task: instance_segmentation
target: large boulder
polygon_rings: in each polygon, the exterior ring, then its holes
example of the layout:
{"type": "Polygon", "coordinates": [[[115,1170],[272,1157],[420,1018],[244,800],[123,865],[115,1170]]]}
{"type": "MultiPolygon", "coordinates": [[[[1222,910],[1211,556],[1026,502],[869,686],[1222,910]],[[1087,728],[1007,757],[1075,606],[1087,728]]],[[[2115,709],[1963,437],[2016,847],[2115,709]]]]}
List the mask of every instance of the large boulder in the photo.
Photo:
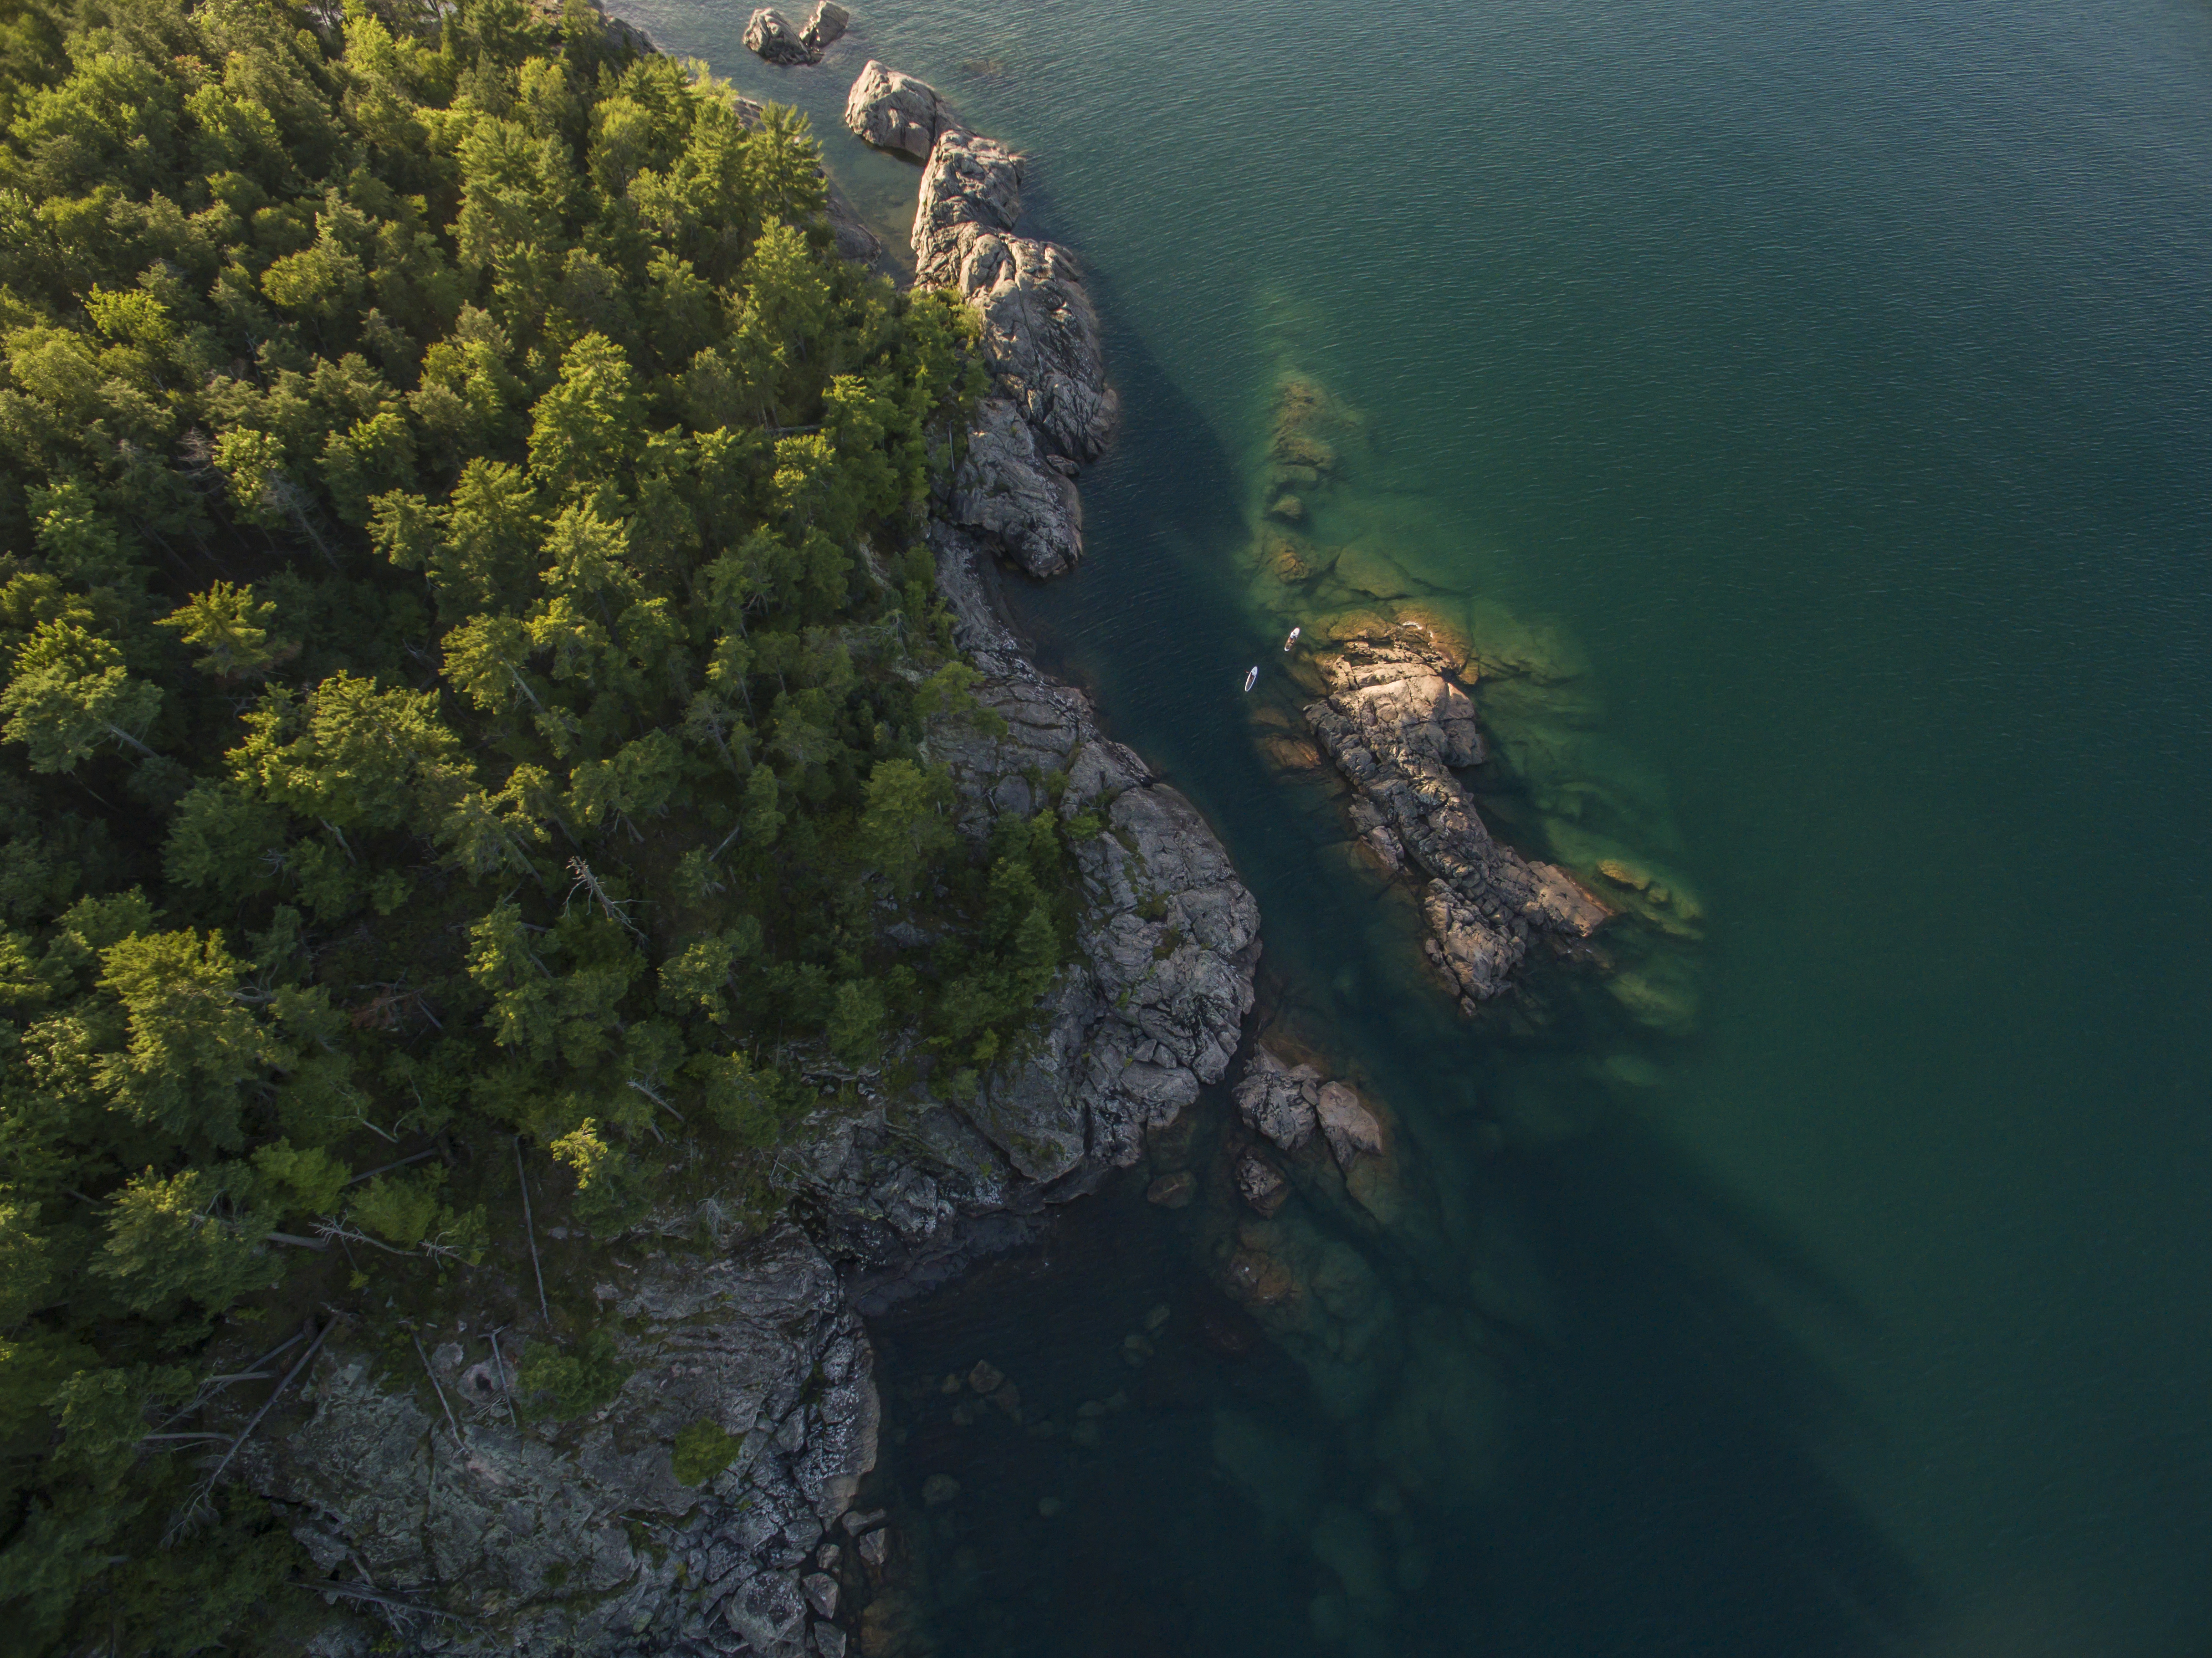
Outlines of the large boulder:
{"type": "Polygon", "coordinates": [[[801,32],[801,41],[817,62],[826,48],[842,37],[849,26],[851,15],[848,9],[836,0],[818,0],[801,32]]]}
{"type": "Polygon", "coordinates": [[[907,154],[917,161],[927,160],[941,133],[958,127],[948,105],[929,83],[870,58],[850,88],[843,118],[848,130],[874,148],[907,154]]]}
{"type": "Polygon", "coordinates": [[[801,29],[781,11],[774,8],[760,8],[751,13],[743,36],[744,46],[769,63],[786,65],[806,64],[818,61],[818,54],[806,44],[801,29]]]}
{"type": "Polygon", "coordinates": [[[1321,1074],[1310,1065],[1287,1066],[1267,1047],[1256,1047],[1244,1072],[1231,1096],[1245,1123],[1283,1151],[1297,1151],[1310,1139],[1316,1128],[1321,1074]]]}

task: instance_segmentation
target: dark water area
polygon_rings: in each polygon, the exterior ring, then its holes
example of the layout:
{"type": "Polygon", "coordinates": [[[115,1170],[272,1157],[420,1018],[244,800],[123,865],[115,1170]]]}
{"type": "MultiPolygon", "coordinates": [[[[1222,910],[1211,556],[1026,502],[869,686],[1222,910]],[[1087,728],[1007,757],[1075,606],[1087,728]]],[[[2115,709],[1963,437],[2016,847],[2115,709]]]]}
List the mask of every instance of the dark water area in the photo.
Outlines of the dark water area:
{"type": "Polygon", "coordinates": [[[811,113],[835,171],[892,237],[902,235],[916,174],[836,129],[846,86],[871,54],[927,77],[1032,158],[1031,216],[1087,259],[1127,416],[1116,452],[1084,479],[1089,559],[1072,579],[1016,596],[1044,662],[1093,691],[1108,726],[1207,811],[1264,913],[1263,1013],[1383,1106],[1394,1136],[1389,1185],[1360,1196],[1320,1159],[1259,1234],[1224,1192],[1222,1101],[1206,1102],[1193,1139],[1058,1217],[1042,1245],[878,1324],[890,1433],[878,1486],[908,1539],[878,1640],[949,1653],[1921,1654],[2204,1658],[2212,1644],[2212,999],[2205,828],[2212,803],[2212,10],[2159,0],[1855,5],[1231,3],[1175,13],[1097,0],[889,0],[817,70],[770,70],[741,52],[742,9],[624,4],[664,46],[811,113]],[[1423,976],[1412,906],[1347,855],[1340,799],[1270,754],[1301,697],[1276,648],[1285,629],[1365,604],[1419,605],[1515,664],[1475,691],[1498,757],[1470,778],[1499,832],[1583,871],[1621,860],[1676,901],[1619,927],[1614,979],[1556,965],[1470,1023],[1423,976]],[[1285,584],[1267,567],[1265,449],[1286,376],[1331,400],[1344,467],[1300,532],[1337,561],[1328,575],[1285,584]],[[1220,1287],[1240,1248],[1291,1262],[1306,1312],[1255,1323],[1220,1287]],[[985,1357],[1016,1382],[1021,1420],[942,1382],[985,1357]],[[1179,1161],[1203,1176],[1191,1209],[1146,1206],[1145,1181],[1179,1161]]]}

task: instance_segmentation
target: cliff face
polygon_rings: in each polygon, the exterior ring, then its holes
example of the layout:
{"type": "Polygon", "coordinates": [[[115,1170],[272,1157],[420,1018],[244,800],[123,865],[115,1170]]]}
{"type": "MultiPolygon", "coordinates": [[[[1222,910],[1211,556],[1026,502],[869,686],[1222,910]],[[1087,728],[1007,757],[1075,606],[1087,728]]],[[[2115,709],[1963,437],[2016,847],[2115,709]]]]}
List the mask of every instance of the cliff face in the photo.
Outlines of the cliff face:
{"type": "MultiPolygon", "coordinates": [[[[1006,723],[1003,736],[946,720],[930,741],[957,780],[962,831],[984,841],[999,817],[1048,809],[1100,827],[1077,842],[1078,954],[1053,988],[1035,1042],[1002,1061],[963,1103],[889,1097],[860,1078],[860,1108],[823,1114],[788,1153],[797,1218],[736,1249],[681,1250],[653,1236],[602,1248],[593,1297],[614,1345],[599,1360],[621,1382],[605,1405],[563,1424],[526,1424],[514,1411],[520,1339],[452,1331],[418,1353],[374,1352],[341,1327],[325,1343],[299,1396],[240,1458],[241,1478],[275,1504],[319,1564],[357,1574],[313,1651],[353,1658],[396,1632],[415,1650],[471,1654],[843,1656],[851,1592],[879,1578],[891,1546],[879,1520],[851,1511],[860,1478],[874,1466],[879,1412],[860,1311],[942,1280],[981,1250],[1018,1240],[1046,1202],[1084,1191],[1225,1074],[1252,1003],[1259,915],[1216,836],[1190,803],[1102,732],[1085,698],[1039,673],[995,614],[987,590],[994,550],[1039,575],[1067,569],[1081,554],[1074,473],[1104,448],[1118,412],[1076,263],[1065,249],[1012,233],[1019,212],[1019,158],[960,127],[930,88],[871,63],[847,118],[867,138],[927,156],[914,234],[923,279],[957,287],[978,312],[994,385],[944,487],[930,537],[959,641],[984,676],[974,695],[1006,723]]],[[[877,250],[854,219],[840,244],[865,261],[877,250]]]]}

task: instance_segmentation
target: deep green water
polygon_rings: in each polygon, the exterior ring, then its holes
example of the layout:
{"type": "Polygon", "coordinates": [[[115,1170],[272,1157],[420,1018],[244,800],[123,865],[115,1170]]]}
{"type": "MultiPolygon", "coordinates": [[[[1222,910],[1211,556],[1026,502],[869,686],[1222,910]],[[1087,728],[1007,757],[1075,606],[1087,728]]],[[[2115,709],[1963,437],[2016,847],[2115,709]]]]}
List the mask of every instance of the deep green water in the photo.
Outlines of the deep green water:
{"type": "Polygon", "coordinates": [[[907,1628],[956,1654],[2185,1655],[2212,1654],[2212,981],[2207,954],[2212,585],[2212,11],[2160,0],[1440,5],[1246,0],[1175,11],[1094,0],[883,0],[822,69],[772,71],[740,52],[743,6],[625,3],[664,46],[812,112],[836,169],[896,233],[916,175],[835,130],[846,84],[869,54],[925,76],[1032,157],[1034,217],[1089,260],[1127,413],[1118,451],[1085,479],[1089,562],[1024,604],[1048,659],[1095,689],[1109,725],[1211,813],[1266,914],[1267,994],[1395,1112],[1406,1190],[1389,1228],[1316,1184],[1282,1218],[1342,1303],[1319,1337],[1249,1351],[1211,1279],[1214,1212],[1151,1210],[1131,1183],[1069,1212],[1048,1242],[878,1329],[895,1428],[880,1485],[912,1539],[907,1628]],[[1309,602],[1252,574],[1257,459],[1280,374],[1310,375],[1366,422],[1316,538],[1388,554],[1441,610],[1587,665],[1565,684],[1486,689],[1500,825],[1570,855],[1603,834],[1703,903],[1702,943],[1642,942],[1698,989],[1693,1024],[1654,1031],[1584,979],[1539,978],[1541,1022],[1462,1022],[1418,975],[1411,920],[1342,857],[1335,805],[1261,758],[1249,714],[1293,701],[1273,641],[1309,602]],[[963,1426],[934,1379],[986,1355],[1018,1381],[1035,1438],[991,1411],[963,1426]],[[1143,1366],[1119,1351],[1156,1304],[1169,1314],[1143,1366]],[[918,1493],[939,1472],[963,1490],[934,1509],[918,1493]],[[1082,1436],[1076,1406],[1123,1394],[1082,1436]]]}

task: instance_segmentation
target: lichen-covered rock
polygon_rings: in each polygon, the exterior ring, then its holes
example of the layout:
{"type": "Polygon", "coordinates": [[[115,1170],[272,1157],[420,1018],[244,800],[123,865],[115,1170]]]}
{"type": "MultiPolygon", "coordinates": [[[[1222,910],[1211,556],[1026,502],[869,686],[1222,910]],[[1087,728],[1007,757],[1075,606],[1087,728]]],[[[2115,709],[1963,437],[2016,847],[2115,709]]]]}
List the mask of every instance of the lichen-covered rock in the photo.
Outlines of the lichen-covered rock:
{"type": "Polygon", "coordinates": [[[240,1454],[241,1478],[276,1507],[315,1562],[335,1578],[469,1618],[473,1625],[439,1625],[453,1654],[678,1652],[715,1617],[763,1655],[798,1654],[805,1622],[797,1572],[874,1463],[879,1415],[866,1339],[828,1262],[802,1233],[787,1225],[731,1255],[703,1260],[646,1253],[613,1291],[621,1360],[631,1371],[612,1403],[575,1423],[517,1430],[504,1410],[458,1404],[459,1436],[423,1377],[334,1337],[319,1356],[289,1432],[261,1431],[240,1454]],[[738,1438],[732,1463],[699,1488],[675,1478],[669,1448],[678,1432],[705,1421],[738,1438]]]}
{"type": "Polygon", "coordinates": [[[874,148],[907,154],[918,161],[927,160],[939,135],[959,125],[949,106],[929,83],[872,59],[867,62],[849,92],[843,118],[848,130],[874,148]]]}
{"type": "Polygon", "coordinates": [[[1339,650],[1316,659],[1330,693],[1305,709],[1306,722],[1358,796],[1352,808],[1354,827],[1388,870],[1409,862],[1431,878],[1423,905],[1433,937],[1426,949],[1472,1002],[1499,994],[1522,959],[1531,932],[1584,938],[1602,925],[1611,912],[1555,865],[1528,859],[1492,839],[1453,770],[1480,762],[1485,751],[1470,701],[1453,677],[1461,665],[1417,629],[1384,627],[1340,640],[1339,650]]]}
{"type": "Polygon", "coordinates": [[[954,127],[942,130],[927,160],[920,185],[911,240],[919,281],[933,285],[949,285],[957,279],[967,232],[1012,232],[1020,216],[1024,167],[1020,155],[994,139],[954,127]]]}
{"type": "Polygon", "coordinates": [[[949,279],[981,317],[983,355],[1001,388],[1051,452],[1082,463],[1095,459],[1103,451],[1118,420],[1118,397],[1106,380],[1097,320],[1073,255],[1055,244],[970,226],[957,234],[958,256],[949,279]]]}
{"type": "Polygon", "coordinates": [[[1064,819],[1090,813],[1102,829],[1073,852],[1082,890],[1078,961],[1055,988],[1048,1030],[1031,1053],[1007,1062],[986,1079],[970,1115],[1019,1172],[1033,1181],[1060,1179],[1085,1162],[1126,1165],[1138,1158],[1146,1129],[1164,1126],[1225,1072],[1253,1000],[1252,978],[1259,951],[1257,908],[1204,818],[1180,793],[1151,777],[1135,754],[1104,738],[1082,695],[1036,673],[991,610],[979,546],[957,529],[935,527],[939,588],[956,619],[956,635],[987,677],[974,694],[1006,723],[1004,736],[984,735],[969,722],[942,721],[931,738],[935,756],[950,765],[962,795],[962,829],[981,837],[1001,813],[1042,809],[1030,780],[1055,771],[1068,779],[1057,806],[1064,819]]]}
{"type": "Polygon", "coordinates": [[[1478,1002],[1495,997],[1509,987],[1510,975],[1525,955],[1525,928],[1517,933],[1504,924],[1494,922],[1456,895],[1446,881],[1432,879],[1423,898],[1423,913],[1432,935],[1424,946],[1431,961],[1449,975],[1467,998],[1478,1002]]]}
{"type": "Polygon", "coordinates": [[[953,129],[945,131],[929,155],[921,188],[912,239],[919,281],[957,289],[983,319],[985,355],[1003,394],[1034,427],[1042,448],[1081,464],[1103,452],[1118,418],[1118,398],[1107,382],[1097,319],[1074,256],[1057,245],[1012,234],[1021,213],[1022,158],[995,141],[953,129]]]}

